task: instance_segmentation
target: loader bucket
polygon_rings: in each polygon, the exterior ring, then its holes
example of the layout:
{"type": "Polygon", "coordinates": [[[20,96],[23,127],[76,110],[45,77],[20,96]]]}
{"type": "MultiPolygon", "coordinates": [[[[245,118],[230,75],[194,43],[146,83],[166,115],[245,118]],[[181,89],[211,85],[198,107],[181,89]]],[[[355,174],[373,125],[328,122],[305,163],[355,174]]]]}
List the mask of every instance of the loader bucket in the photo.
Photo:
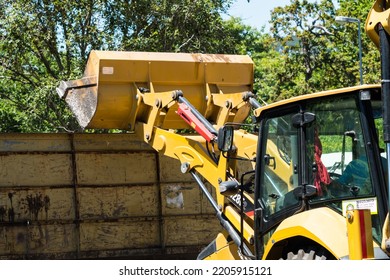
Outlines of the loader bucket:
{"type": "MultiPolygon", "coordinates": [[[[218,113],[218,109],[213,102],[213,96],[223,94],[241,94],[252,90],[253,84],[253,62],[248,56],[238,55],[226,55],[171,53],[125,52],[115,51],[92,51],[88,59],[84,75],[80,80],[62,81],[57,91],[61,98],[65,99],[81,126],[85,128],[133,130],[137,121],[147,121],[152,105],[140,101],[152,96],[159,102],[159,98],[178,90],[182,91],[184,96],[202,114],[207,118],[212,120],[218,113]]],[[[177,106],[173,105],[165,108],[158,125],[166,129],[175,129],[186,128],[187,124],[176,114],[177,106]]],[[[241,110],[234,113],[231,120],[241,122],[246,118],[250,109],[244,106],[241,110]]]]}

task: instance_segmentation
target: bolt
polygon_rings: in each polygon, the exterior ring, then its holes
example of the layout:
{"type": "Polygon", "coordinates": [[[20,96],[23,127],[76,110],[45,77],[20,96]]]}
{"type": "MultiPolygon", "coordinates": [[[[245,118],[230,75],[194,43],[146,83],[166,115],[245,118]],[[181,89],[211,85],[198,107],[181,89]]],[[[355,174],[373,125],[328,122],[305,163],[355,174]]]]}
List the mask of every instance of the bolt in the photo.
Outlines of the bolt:
{"type": "Polygon", "coordinates": [[[225,102],[225,107],[229,109],[231,108],[232,104],[232,102],[228,100],[228,101],[225,102]]]}
{"type": "Polygon", "coordinates": [[[146,134],[145,137],[148,142],[150,139],[150,134],[146,134]]]}
{"type": "Polygon", "coordinates": [[[350,223],[352,223],[354,218],[353,213],[352,211],[347,211],[347,218],[350,223]]]}
{"type": "Polygon", "coordinates": [[[183,174],[188,172],[190,168],[190,164],[187,162],[183,162],[185,163],[182,163],[181,167],[181,171],[183,174]]]}
{"type": "Polygon", "coordinates": [[[183,96],[183,92],[180,90],[176,90],[172,92],[172,99],[177,100],[179,96],[183,96]]]}

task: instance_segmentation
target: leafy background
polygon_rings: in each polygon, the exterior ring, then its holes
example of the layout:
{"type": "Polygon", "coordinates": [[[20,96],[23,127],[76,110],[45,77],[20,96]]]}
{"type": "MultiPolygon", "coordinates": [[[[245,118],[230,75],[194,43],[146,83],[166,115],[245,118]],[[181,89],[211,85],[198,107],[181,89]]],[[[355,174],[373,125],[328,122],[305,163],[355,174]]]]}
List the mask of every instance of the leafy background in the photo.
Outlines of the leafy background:
{"type": "MultiPolygon", "coordinates": [[[[0,132],[53,132],[76,131],[80,129],[72,114],[57,95],[55,89],[61,80],[77,79],[81,76],[89,53],[92,49],[111,50],[250,54],[255,63],[255,92],[260,100],[268,103],[302,94],[359,84],[359,73],[357,31],[356,24],[340,25],[333,20],[336,15],[340,15],[359,18],[363,24],[374,1],[362,0],[358,1],[338,0],[337,10],[332,2],[326,0],[314,2],[291,0],[290,5],[273,9],[271,20],[271,31],[267,33],[244,24],[240,18],[231,18],[224,20],[222,16],[235,1],[231,0],[49,0],[1,0],[0,8],[0,132]]],[[[362,39],[364,83],[378,83],[380,76],[379,52],[364,34],[362,39]]]]}

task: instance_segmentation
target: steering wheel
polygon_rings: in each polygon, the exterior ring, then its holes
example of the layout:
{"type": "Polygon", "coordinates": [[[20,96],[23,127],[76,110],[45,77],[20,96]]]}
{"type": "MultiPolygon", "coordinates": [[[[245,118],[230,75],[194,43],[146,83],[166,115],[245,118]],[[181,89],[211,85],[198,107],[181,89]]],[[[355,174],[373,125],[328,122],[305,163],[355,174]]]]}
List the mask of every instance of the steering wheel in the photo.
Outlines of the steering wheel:
{"type": "Polygon", "coordinates": [[[328,187],[329,190],[330,188],[331,196],[336,197],[341,197],[352,194],[356,196],[359,192],[360,191],[360,187],[355,185],[351,185],[349,184],[347,185],[339,183],[338,180],[341,176],[342,175],[332,172],[329,175],[332,181],[332,182],[328,187]]]}

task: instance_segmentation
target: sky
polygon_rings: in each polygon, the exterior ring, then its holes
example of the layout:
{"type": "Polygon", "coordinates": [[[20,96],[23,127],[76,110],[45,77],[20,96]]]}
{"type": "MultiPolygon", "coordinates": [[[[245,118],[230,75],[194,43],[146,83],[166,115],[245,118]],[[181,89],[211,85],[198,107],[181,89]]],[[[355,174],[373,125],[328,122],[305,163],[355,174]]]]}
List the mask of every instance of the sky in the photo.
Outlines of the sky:
{"type": "Polygon", "coordinates": [[[249,0],[249,4],[247,0],[236,0],[229,10],[229,15],[242,18],[244,23],[254,27],[260,30],[264,25],[266,28],[266,30],[269,30],[269,21],[271,17],[271,12],[275,7],[280,6],[285,6],[290,4],[290,0],[249,0]]]}
{"type": "MultiPolygon", "coordinates": [[[[248,4],[248,0],[236,0],[229,10],[229,15],[242,18],[244,23],[254,27],[260,29],[265,25],[265,31],[269,31],[269,21],[271,18],[271,12],[275,7],[282,6],[282,7],[291,4],[290,0],[250,0],[248,4]]],[[[315,0],[309,0],[309,2],[318,2],[315,0]]]]}

